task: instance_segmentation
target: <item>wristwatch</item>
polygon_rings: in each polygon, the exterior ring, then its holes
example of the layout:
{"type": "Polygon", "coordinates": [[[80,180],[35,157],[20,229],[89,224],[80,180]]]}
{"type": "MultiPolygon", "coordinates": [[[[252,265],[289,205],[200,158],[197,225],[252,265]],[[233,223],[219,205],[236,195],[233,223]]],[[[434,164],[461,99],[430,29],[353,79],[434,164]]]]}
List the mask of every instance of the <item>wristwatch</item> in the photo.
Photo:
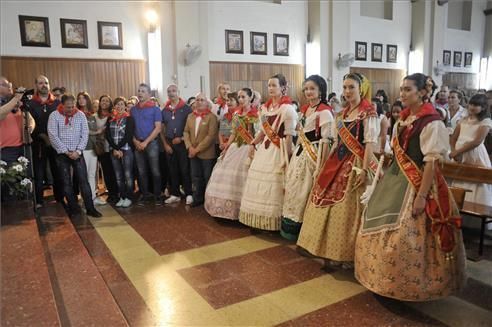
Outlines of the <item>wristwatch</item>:
{"type": "Polygon", "coordinates": [[[82,152],[80,150],[76,150],[77,153],[80,157],[82,154],[82,152]]]}

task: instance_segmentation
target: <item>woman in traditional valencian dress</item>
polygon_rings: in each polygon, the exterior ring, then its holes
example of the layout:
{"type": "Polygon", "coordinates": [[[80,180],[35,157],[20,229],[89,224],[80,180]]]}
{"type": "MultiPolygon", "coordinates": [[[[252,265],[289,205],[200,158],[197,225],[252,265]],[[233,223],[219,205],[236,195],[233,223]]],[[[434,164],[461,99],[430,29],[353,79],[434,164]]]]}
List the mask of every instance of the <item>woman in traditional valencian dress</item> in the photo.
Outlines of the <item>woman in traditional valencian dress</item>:
{"type": "Polygon", "coordinates": [[[373,146],[377,141],[379,134],[377,114],[370,102],[370,82],[362,74],[354,73],[345,75],[343,83],[343,93],[348,105],[336,118],[338,137],[338,144],[323,166],[313,186],[309,200],[304,213],[303,223],[297,244],[312,254],[326,259],[327,268],[331,265],[340,265],[344,268],[351,269],[354,256],[356,236],[360,225],[360,216],[362,212],[360,197],[365,188],[366,182],[378,165],[373,153],[373,146]]]}
{"type": "Polygon", "coordinates": [[[327,84],[323,77],[316,75],[312,75],[305,80],[303,87],[303,91],[308,103],[301,108],[301,115],[300,124],[298,124],[298,141],[288,168],[286,176],[284,205],[283,206],[283,215],[280,232],[282,236],[290,240],[296,240],[299,234],[302,222],[303,215],[307,200],[311,191],[313,182],[313,174],[319,171],[326,158],[331,145],[336,134],[334,127],[334,121],[331,107],[327,103],[327,84]]]}
{"type": "Polygon", "coordinates": [[[400,91],[401,99],[406,109],[401,112],[400,120],[396,125],[393,140],[394,161],[376,186],[362,217],[362,225],[356,241],[355,262],[355,276],[363,286],[380,295],[407,301],[421,301],[437,299],[447,296],[458,289],[464,280],[465,264],[464,248],[460,229],[460,218],[458,210],[437,163],[449,149],[448,133],[437,111],[431,103],[425,102],[433,93],[435,85],[431,78],[421,74],[413,74],[404,79],[400,91]]]}
{"type": "Polygon", "coordinates": [[[268,80],[268,89],[270,98],[261,108],[261,130],[249,147],[250,155],[253,159],[249,170],[242,198],[239,218],[240,222],[253,228],[274,231],[280,230],[284,191],[285,172],[293,149],[293,138],[297,121],[297,115],[291,103],[291,99],[286,96],[287,84],[285,76],[278,74],[268,80]]]}
{"type": "Polygon", "coordinates": [[[205,195],[205,209],[211,216],[235,220],[239,219],[239,211],[243,190],[248,172],[250,160],[248,157],[249,151],[249,145],[253,140],[255,135],[253,126],[258,120],[258,110],[251,107],[253,96],[252,90],[248,88],[244,88],[238,92],[239,107],[232,119],[232,131],[227,143],[212,173],[205,195]]]}

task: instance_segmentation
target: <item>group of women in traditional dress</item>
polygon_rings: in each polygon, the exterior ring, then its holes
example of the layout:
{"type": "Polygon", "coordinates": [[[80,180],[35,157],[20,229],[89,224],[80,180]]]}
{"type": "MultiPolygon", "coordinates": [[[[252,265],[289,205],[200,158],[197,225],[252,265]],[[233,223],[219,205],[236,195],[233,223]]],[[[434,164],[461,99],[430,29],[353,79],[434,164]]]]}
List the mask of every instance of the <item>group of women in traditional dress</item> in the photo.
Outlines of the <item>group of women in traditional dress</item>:
{"type": "Polygon", "coordinates": [[[403,110],[394,125],[392,135],[393,160],[388,169],[382,169],[382,161],[374,156],[374,147],[380,136],[380,123],[377,112],[371,104],[371,84],[363,74],[351,73],[344,76],[343,90],[347,106],[337,115],[327,103],[327,86],[325,80],[316,74],[304,80],[303,93],[308,103],[301,108],[299,118],[286,94],[287,82],[279,73],[268,80],[269,98],[258,111],[251,106],[253,93],[248,87],[238,91],[238,105],[231,117],[232,130],[207,187],[205,198],[205,208],[212,216],[229,219],[235,219],[252,228],[280,232],[283,237],[297,241],[297,245],[317,257],[324,258],[328,269],[337,266],[348,269],[355,268],[355,275],[362,285],[376,293],[401,300],[418,301],[442,298],[457,290],[463,284],[465,269],[464,248],[461,235],[459,213],[437,164],[449,150],[448,133],[438,113],[429,101],[436,87],[432,79],[422,74],[412,74],[403,80],[400,92],[403,110]]]}

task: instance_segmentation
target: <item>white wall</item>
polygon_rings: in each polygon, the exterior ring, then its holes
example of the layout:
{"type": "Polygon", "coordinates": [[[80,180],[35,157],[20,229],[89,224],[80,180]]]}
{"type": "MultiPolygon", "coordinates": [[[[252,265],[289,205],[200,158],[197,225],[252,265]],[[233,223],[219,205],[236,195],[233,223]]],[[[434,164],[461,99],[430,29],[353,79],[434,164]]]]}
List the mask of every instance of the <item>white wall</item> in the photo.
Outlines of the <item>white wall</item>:
{"type": "Polygon", "coordinates": [[[146,27],[144,17],[146,4],[141,2],[85,1],[70,1],[65,3],[56,1],[23,1],[1,0],[1,19],[0,23],[1,37],[0,55],[7,56],[54,57],[79,58],[142,59],[147,59],[146,27]],[[22,15],[48,17],[51,43],[51,47],[22,47],[21,42],[18,15],[22,15]],[[87,20],[88,44],[88,49],[61,48],[60,18],[87,20]],[[97,21],[122,22],[123,50],[98,49],[97,21]]]}
{"type": "Polygon", "coordinates": [[[355,61],[352,67],[376,68],[397,69],[407,69],[408,53],[411,39],[411,6],[410,1],[402,1],[393,1],[393,20],[380,19],[371,17],[361,16],[360,9],[360,1],[350,1],[350,8],[351,21],[350,32],[351,47],[350,52],[355,53],[355,41],[367,42],[367,61],[355,61]],[[383,62],[371,62],[371,43],[379,43],[383,44],[383,62]],[[398,49],[397,59],[397,63],[386,63],[386,44],[397,45],[398,49]]]}
{"type": "MultiPolygon", "coordinates": [[[[471,30],[469,31],[459,30],[446,28],[443,36],[442,49],[435,54],[434,61],[438,60],[442,63],[442,50],[448,50],[452,51],[452,59],[454,51],[461,51],[463,58],[462,67],[453,67],[453,61],[447,70],[450,72],[478,73],[480,68],[480,60],[483,48],[486,17],[483,12],[486,8],[487,3],[484,1],[473,1],[472,6],[471,30]],[[472,66],[464,68],[464,52],[473,52],[472,66]]],[[[447,15],[445,15],[446,22],[444,26],[447,26],[447,15]]]]}
{"type": "Polygon", "coordinates": [[[209,61],[263,62],[295,64],[304,64],[304,52],[307,33],[307,1],[284,1],[280,4],[254,1],[208,1],[209,61]],[[244,41],[244,54],[225,54],[225,29],[239,30],[243,31],[244,41]],[[250,31],[259,32],[267,32],[267,45],[268,55],[250,55],[250,31]],[[289,34],[289,56],[273,56],[273,33],[289,34]]]}

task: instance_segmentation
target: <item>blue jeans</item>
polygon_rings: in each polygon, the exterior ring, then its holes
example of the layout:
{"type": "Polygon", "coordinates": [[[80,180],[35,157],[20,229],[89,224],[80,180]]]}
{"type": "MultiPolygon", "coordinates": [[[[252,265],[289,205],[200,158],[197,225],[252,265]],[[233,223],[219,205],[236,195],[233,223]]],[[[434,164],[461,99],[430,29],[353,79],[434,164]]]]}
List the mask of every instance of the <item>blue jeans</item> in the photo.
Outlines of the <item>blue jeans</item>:
{"type": "Polygon", "coordinates": [[[193,198],[194,202],[199,203],[204,203],[204,198],[205,190],[211,175],[216,159],[200,159],[196,157],[190,159],[192,179],[193,189],[193,198]]]}
{"type": "Polygon", "coordinates": [[[149,193],[149,167],[152,178],[154,196],[157,198],[160,197],[161,189],[161,179],[159,159],[159,144],[156,138],[153,141],[148,144],[146,148],[142,151],[135,150],[135,158],[137,165],[138,172],[140,176],[139,181],[142,185],[139,185],[141,192],[144,196],[148,196],[152,194],[149,193]]]}
{"type": "Polygon", "coordinates": [[[123,154],[123,158],[119,159],[112,155],[111,151],[111,160],[116,179],[116,181],[118,188],[119,197],[124,198],[131,199],[133,194],[133,166],[134,158],[133,149],[127,150],[122,150],[123,154]]]}
{"type": "Polygon", "coordinates": [[[77,175],[81,194],[87,211],[95,209],[92,198],[92,194],[88,180],[86,165],[83,156],[82,156],[76,160],[72,160],[64,154],[58,154],[56,157],[56,164],[63,181],[63,188],[64,194],[68,202],[68,207],[71,212],[77,211],[79,207],[77,199],[74,190],[71,171],[73,168],[73,175],[77,175]]]}

